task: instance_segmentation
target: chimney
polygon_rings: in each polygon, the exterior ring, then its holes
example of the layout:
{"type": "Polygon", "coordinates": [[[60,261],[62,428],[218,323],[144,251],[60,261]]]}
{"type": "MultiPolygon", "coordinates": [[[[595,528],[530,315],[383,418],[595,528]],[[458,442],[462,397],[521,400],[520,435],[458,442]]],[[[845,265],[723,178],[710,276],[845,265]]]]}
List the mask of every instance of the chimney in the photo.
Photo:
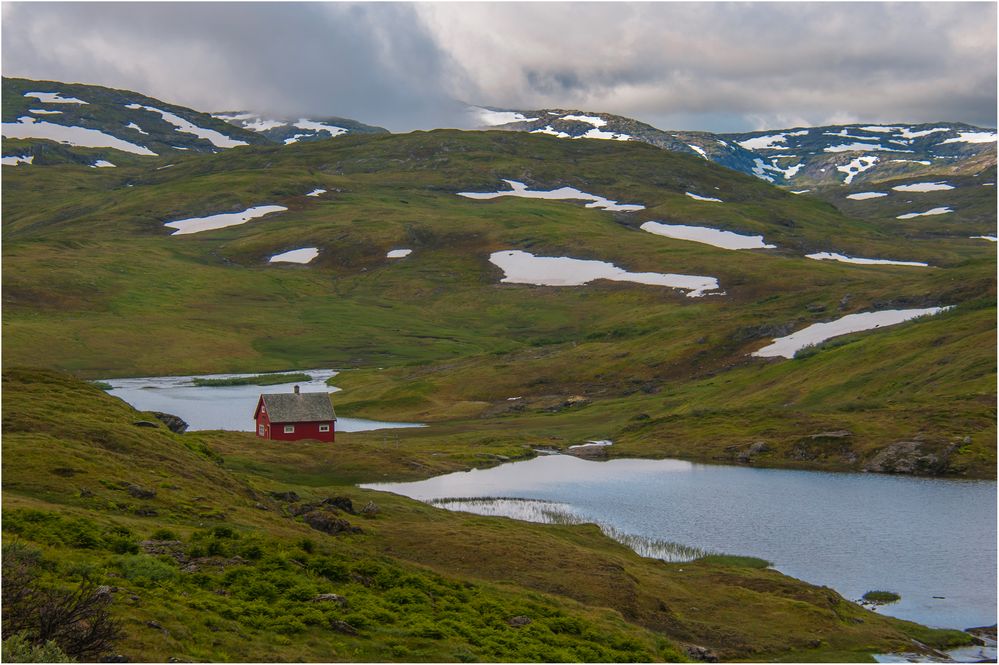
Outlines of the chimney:
{"type": "Polygon", "coordinates": [[[294,388],[294,394],[296,394],[296,395],[300,393],[300,387],[297,385],[295,385],[294,388]]]}

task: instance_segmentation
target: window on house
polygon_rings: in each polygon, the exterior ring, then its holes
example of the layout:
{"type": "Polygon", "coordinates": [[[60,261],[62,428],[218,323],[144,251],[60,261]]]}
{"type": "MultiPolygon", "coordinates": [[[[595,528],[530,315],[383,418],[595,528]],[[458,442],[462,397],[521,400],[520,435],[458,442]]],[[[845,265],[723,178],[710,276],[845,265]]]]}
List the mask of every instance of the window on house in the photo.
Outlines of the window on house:
{"type": "Polygon", "coordinates": [[[259,424],[261,425],[258,425],[258,435],[260,436],[264,436],[265,434],[265,427],[263,424],[259,424]]]}
{"type": "Polygon", "coordinates": [[[294,433],[295,431],[295,426],[293,425],[285,425],[284,428],[284,433],[288,434],[289,433],[294,433]]]}
{"type": "Polygon", "coordinates": [[[329,432],[331,427],[327,424],[322,424],[320,425],[319,426],[319,431],[322,432],[329,432]]]}

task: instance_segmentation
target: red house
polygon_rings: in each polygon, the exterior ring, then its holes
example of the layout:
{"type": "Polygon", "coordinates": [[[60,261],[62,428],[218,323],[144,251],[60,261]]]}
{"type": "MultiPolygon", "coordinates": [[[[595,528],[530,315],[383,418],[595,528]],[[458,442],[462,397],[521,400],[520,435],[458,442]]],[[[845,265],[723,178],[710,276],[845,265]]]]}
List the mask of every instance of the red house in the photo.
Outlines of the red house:
{"type": "Polygon", "coordinates": [[[301,393],[296,385],[293,393],[275,394],[260,394],[254,415],[257,436],[267,439],[289,441],[308,439],[330,442],[335,442],[335,423],[337,419],[328,393],[301,393]]]}

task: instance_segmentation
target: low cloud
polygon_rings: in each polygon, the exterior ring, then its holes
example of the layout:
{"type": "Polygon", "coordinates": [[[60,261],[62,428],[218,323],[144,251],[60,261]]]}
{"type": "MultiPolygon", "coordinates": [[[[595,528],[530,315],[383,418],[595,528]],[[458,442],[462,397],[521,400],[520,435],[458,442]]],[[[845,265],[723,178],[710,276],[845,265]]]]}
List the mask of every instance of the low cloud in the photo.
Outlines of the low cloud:
{"type": "Polygon", "coordinates": [[[378,3],[7,3],[3,4],[3,65],[5,75],[86,82],[127,88],[206,111],[246,109],[284,114],[339,115],[398,130],[469,125],[458,100],[505,108],[557,107],[621,113],[667,129],[752,130],[842,121],[911,123],[944,120],[996,126],[996,4],[988,3],[378,3]]]}

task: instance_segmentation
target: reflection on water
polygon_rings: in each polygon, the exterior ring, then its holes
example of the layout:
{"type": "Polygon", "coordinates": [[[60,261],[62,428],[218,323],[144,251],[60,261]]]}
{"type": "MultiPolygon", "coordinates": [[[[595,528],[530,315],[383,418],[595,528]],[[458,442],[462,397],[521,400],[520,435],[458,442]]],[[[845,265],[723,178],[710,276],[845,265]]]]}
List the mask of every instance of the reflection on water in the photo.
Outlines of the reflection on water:
{"type": "Polygon", "coordinates": [[[618,459],[600,463],[564,455],[551,455],[483,470],[455,473],[412,483],[364,485],[426,501],[451,498],[515,497],[549,502],[584,521],[607,525],[620,532],[708,551],[753,556],[772,562],[780,571],[815,584],[831,586],[849,599],[858,599],[869,590],[882,589],[900,593],[902,600],[877,611],[930,625],[960,628],[993,624],[996,620],[996,483],[868,474],[831,473],[694,464],[678,460],[618,459]]]}
{"type": "MultiPolygon", "coordinates": [[[[196,386],[193,382],[194,376],[129,378],[104,380],[114,388],[108,393],[122,399],[138,410],[167,412],[178,416],[188,423],[190,430],[223,429],[233,431],[255,431],[253,416],[259,394],[291,392],[294,385],[299,385],[301,392],[337,392],[339,388],[326,385],[326,380],[336,375],[336,370],[301,370],[312,378],[308,382],[296,381],[266,386],[250,385],[226,386],[196,386]]],[[[338,417],[336,431],[353,432],[395,428],[424,427],[418,423],[396,423],[338,417]]],[[[234,378],[256,376],[253,374],[221,374],[217,375],[196,375],[201,378],[234,378]]]]}

